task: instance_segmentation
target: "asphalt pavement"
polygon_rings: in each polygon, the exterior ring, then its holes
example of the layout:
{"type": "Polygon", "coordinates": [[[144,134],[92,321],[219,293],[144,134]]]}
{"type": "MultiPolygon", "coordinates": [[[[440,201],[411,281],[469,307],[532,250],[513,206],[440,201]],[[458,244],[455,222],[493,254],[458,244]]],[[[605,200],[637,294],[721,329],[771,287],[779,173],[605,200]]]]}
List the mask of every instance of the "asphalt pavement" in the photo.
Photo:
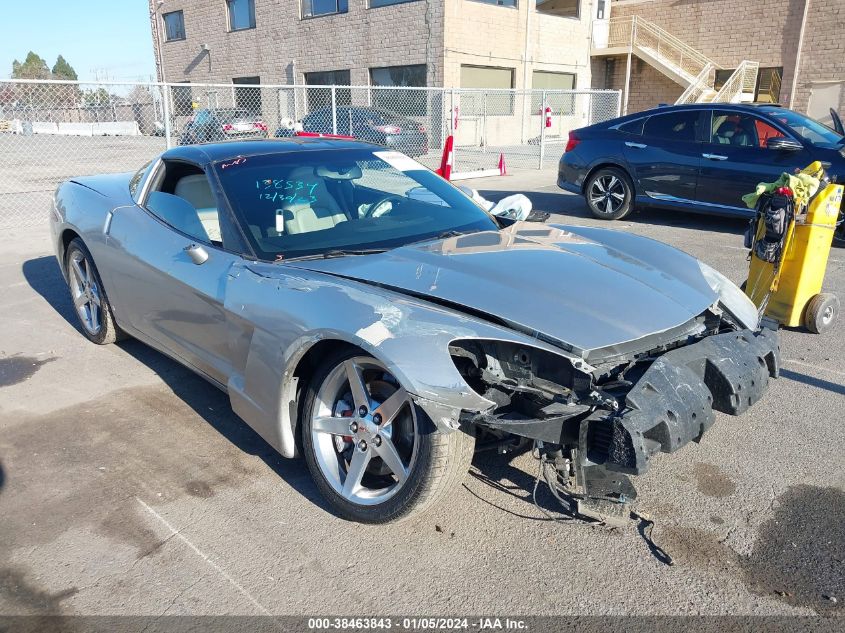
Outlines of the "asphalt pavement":
{"type": "MultiPolygon", "coordinates": [[[[650,472],[636,479],[638,511],[654,521],[612,529],[549,519],[530,498],[538,466],[531,456],[477,455],[463,485],[450,499],[424,516],[398,525],[364,526],[334,518],[320,498],[301,459],[284,460],[232,413],[224,394],[169,359],[134,341],[98,348],[79,334],[71,303],[43,227],[5,230],[0,269],[2,327],[0,331],[0,614],[428,614],[590,614],[807,614],[842,615],[845,602],[845,435],[842,430],[845,395],[845,319],[824,337],[797,330],[782,331],[783,375],[752,410],[739,418],[720,414],[702,442],[656,459],[650,472]]],[[[741,221],[647,210],[610,225],[589,218],[582,199],[556,189],[553,172],[546,170],[468,183],[492,199],[524,191],[537,208],[554,213],[550,222],[602,225],[659,239],[692,253],[739,283],[747,266],[741,221]]],[[[845,250],[834,249],[827,273],[826,289],[845,294],[845,250]]],[[[555,500],[545,493],[538,498],[545,511],[555,512],[555,500]]]]}

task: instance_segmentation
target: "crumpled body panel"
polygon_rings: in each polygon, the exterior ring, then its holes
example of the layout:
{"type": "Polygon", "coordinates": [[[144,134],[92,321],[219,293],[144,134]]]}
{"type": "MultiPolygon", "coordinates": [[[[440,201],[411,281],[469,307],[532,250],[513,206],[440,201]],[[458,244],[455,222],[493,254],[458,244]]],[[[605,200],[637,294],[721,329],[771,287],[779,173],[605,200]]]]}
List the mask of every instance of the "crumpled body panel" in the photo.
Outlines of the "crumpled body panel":
{"type": "Polygon", "coordinates": [[[658,451],[672,453],[691,441],[697,441],[715,420],[714,410],[738,416],[760,399],[768,386],[770,377],[779,376],[779,350],[777,332],[765,329],[757,333],[747,330],[710,336],[694,344],[670,351],[656,359],[626,396],[625,408],[617,414],[595,413],[582,422],[580,442],[588,459],[609,469],[630,474],[641,474],[647,470],[650,456],[658,451]]]}

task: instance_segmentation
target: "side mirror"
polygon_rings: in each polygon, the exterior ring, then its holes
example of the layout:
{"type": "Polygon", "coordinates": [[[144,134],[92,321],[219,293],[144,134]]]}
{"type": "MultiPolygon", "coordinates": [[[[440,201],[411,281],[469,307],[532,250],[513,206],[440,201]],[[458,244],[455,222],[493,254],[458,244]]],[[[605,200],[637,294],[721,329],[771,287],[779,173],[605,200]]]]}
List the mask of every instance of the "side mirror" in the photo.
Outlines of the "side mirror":
{"type": "Polygon", "coordinates": [[[774,137],[767,140],[767,148],[772,150],[781,151],[799,151],[803,149],[803,145],[792,139],[784,137],[774,137]]]}

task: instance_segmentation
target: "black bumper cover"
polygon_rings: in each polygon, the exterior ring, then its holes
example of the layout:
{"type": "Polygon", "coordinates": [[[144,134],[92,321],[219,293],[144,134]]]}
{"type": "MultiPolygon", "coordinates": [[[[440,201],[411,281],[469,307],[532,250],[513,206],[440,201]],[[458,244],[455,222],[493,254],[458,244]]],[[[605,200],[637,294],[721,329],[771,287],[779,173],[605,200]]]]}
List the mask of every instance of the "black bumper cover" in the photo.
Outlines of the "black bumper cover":
{"type": "Polygon", "coordinates": [[[626,396],[625,405],[616,415],[597,411],[581,422],[579,437],[580,453],[587,461],[621,473],[640,474],[647,470],[650,456],[657,452],[672,453],[691,441],[698,441],[715,420],[714,410],[734,415],[740,415],[760,399],[767,388],[770,377],[778,377],[780,362],[778,336],[775,331],[764,329],[757,333],[747,330],[711,336],[696,343],[667,352],[655,360],[626,396]]]}

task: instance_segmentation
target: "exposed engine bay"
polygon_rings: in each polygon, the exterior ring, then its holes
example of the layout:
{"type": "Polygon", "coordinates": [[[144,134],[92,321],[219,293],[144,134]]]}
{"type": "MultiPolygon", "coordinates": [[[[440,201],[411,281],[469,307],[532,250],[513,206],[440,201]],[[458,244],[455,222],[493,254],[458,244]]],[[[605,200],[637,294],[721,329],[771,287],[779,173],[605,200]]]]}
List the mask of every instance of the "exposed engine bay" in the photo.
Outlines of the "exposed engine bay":
{"type": "Polygon", "coordinates": [[[467,421],[506,444],[509,438],[533,439],[544,469],[551,466],[556,480],[544,475],[551,489],[571,513],[606,522],[626,514],[626,507],[637,495],[627,476],[646,473],[651,456],[658,452],[672,453],[691,441],[698,441],[715,420],[715,410],[737,416],[754,404],[766,390],[770,379],[779,375],[779,348],[776,330],[748,330],[715,305],[697,318],[682,336],[669,339],[650,349],[620,355],[617,350],[591,364],[536,348],[529,349],[511,342],[484,340],[457,340],[449,348],[459,373],[476,392],[497,405],[486,412],[465,415],[467,421]]]}

